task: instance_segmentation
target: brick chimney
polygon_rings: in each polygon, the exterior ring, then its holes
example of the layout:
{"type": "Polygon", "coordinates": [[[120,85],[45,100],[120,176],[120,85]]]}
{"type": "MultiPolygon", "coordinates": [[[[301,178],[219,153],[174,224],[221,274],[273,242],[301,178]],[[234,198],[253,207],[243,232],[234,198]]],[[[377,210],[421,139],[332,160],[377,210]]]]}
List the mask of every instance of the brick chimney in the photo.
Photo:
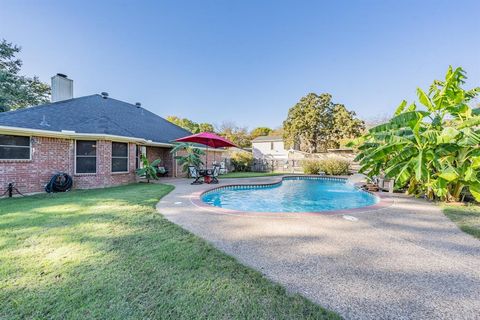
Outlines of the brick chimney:
{"type": "Polygon", "coordinates": [[[58,73],[51,78],[51,102],[55,102],[64,100],[73,99],[73,80],[69,79],[65,74],[58,73]]]}

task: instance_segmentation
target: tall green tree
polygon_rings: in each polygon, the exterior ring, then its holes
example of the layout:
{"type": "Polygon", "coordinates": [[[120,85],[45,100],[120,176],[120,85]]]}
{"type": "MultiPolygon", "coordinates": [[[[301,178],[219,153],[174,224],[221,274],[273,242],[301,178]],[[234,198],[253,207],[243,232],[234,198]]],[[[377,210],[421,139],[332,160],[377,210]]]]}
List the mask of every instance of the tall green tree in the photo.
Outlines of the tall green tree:
{"type": "Polygon", "coordinates": [[[449,67],[444,81],[435,80],[426,93],[418,87],[417,92],[420,108],[414,103],[408,105],[405,100],[398,107],[394,116],[389,122],[372,127],[366,135],[357,140],[360,152],[356,160],[362,164],[360,171],[372,177],[384,173],[386,177],[395,179],[395,187],[401,189],[405,187],[408,193],[421,196],[425,195],[430,199],[451,200],[460,201],[464,190],[468,190],[480,202],[480,110],[474,109],[469,105],[480,92],[480,87],[466,90],[462,87],[466,78],[465,72],[460,68],[449,67]]]}
{"type": "Polygon", "coordinates": [[[301,98],[299,102],[289,110],[287,118],[283,123],[285,143],[287,147],[291,147],[298,146],[300,150],[313,153],[325,151],[329,148],[338,148],[342,139],[359,137],[364,131],[364,122],[358,119],[353,111],[348,111],[344,105],[333,103],[331,94],[319,94],[311,93],[306,96],[301,98]]]}
{"type": "Polygon", "coordinates": [[[40,81],[37,76],[31,77],[24,76],[19,74],[22,66],[22,61],[15,56],[21,51],[20,47],[9,42],[4,39],[0,41],[0,112],[5,111],[18,109],[49,102],[50,90],[50,86],[40,81]]]}
{"type": "Polygon", "coordinates": [[[357,118],[355,112],[347,110],[345,106],[341,104],[336,104],[333,108],[333,126],[330,137],[331,142],[329,143],[333,148],[337,148],[343,146],[348,142],[349,142],[353,139],[358,137],[365,133],[365,122],[357,118]]]}

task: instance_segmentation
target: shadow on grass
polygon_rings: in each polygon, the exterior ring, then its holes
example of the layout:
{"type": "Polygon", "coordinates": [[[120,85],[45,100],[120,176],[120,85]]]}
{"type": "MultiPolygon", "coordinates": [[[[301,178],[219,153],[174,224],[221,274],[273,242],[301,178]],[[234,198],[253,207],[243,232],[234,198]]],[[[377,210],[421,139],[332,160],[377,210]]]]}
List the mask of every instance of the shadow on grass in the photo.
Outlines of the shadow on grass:
{"type": "Polygon", "coordinates": [[[291,295],[256,272],[243,266],[205,242],[166,220],[154,210],[154,206],[159,199],[172,190],[172,186],[136,184],[122,187],[59,194],[52,197],[45,195],[17,199],[1,200],[0,213],[1,265],[0,318],[150,318],[171,318],[180,319],[203,318],[239,318],[302,319],[336,318],[336,316],[298,295],[291,295]]]}
{"type": "Polygon", "coordinates": [[[445,206],[444,211],[445,215],[451,220],[463,231],[473,236],[478,239],[480,239],[480,206],[476,205],[469,205],[467,206],[445,206]]]}

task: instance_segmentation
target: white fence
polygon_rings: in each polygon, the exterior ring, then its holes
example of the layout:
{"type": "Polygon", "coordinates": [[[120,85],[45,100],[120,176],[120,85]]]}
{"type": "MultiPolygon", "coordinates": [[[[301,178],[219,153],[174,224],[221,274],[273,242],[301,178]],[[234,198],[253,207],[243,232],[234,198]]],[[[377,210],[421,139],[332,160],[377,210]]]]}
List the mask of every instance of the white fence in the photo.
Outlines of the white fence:
{"type": "MultiPolygon", "coordinates": [[[[254,159],[251,171],[258,172],[273,172],[298,173],[303,173],[302,164],[303,159],[317,159],[340,158],[348,161],[351,163],[350,168],[351,171],[356,172],[359,168],[358,164],[353,161],[356,155],[352,150],[344,149],[338,150],[330,150],[324,153],[309,154],[301,153],[290,153],[290,159],[272,159],[258,158],[254,159]]],[[[230,158],[224,159],[226,169],[230,172],[235,170],[230,158]]]]}

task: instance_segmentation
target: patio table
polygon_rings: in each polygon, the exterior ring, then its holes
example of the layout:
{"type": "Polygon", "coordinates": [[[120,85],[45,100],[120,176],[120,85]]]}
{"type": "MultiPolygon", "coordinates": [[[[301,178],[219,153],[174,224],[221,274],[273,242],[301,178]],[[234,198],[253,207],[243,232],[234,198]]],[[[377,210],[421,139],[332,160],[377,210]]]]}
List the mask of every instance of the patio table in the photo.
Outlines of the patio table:
{"type": "Polygon", "coordinates": [[[204,169],[199,169],[199,174],[203,176],[207,175],[211,175],[213,171],[213,168],[208,168],[204,169]]]}
{"type": "Polygon", "coordinates": [[[205,183],[210,184],[212,180],[211,177],[211,176],[213,173],[213,168],[207,168],[205,169],[199,169],[199,173],[202,177],[203,175],[204,181],[205,183]]]}

